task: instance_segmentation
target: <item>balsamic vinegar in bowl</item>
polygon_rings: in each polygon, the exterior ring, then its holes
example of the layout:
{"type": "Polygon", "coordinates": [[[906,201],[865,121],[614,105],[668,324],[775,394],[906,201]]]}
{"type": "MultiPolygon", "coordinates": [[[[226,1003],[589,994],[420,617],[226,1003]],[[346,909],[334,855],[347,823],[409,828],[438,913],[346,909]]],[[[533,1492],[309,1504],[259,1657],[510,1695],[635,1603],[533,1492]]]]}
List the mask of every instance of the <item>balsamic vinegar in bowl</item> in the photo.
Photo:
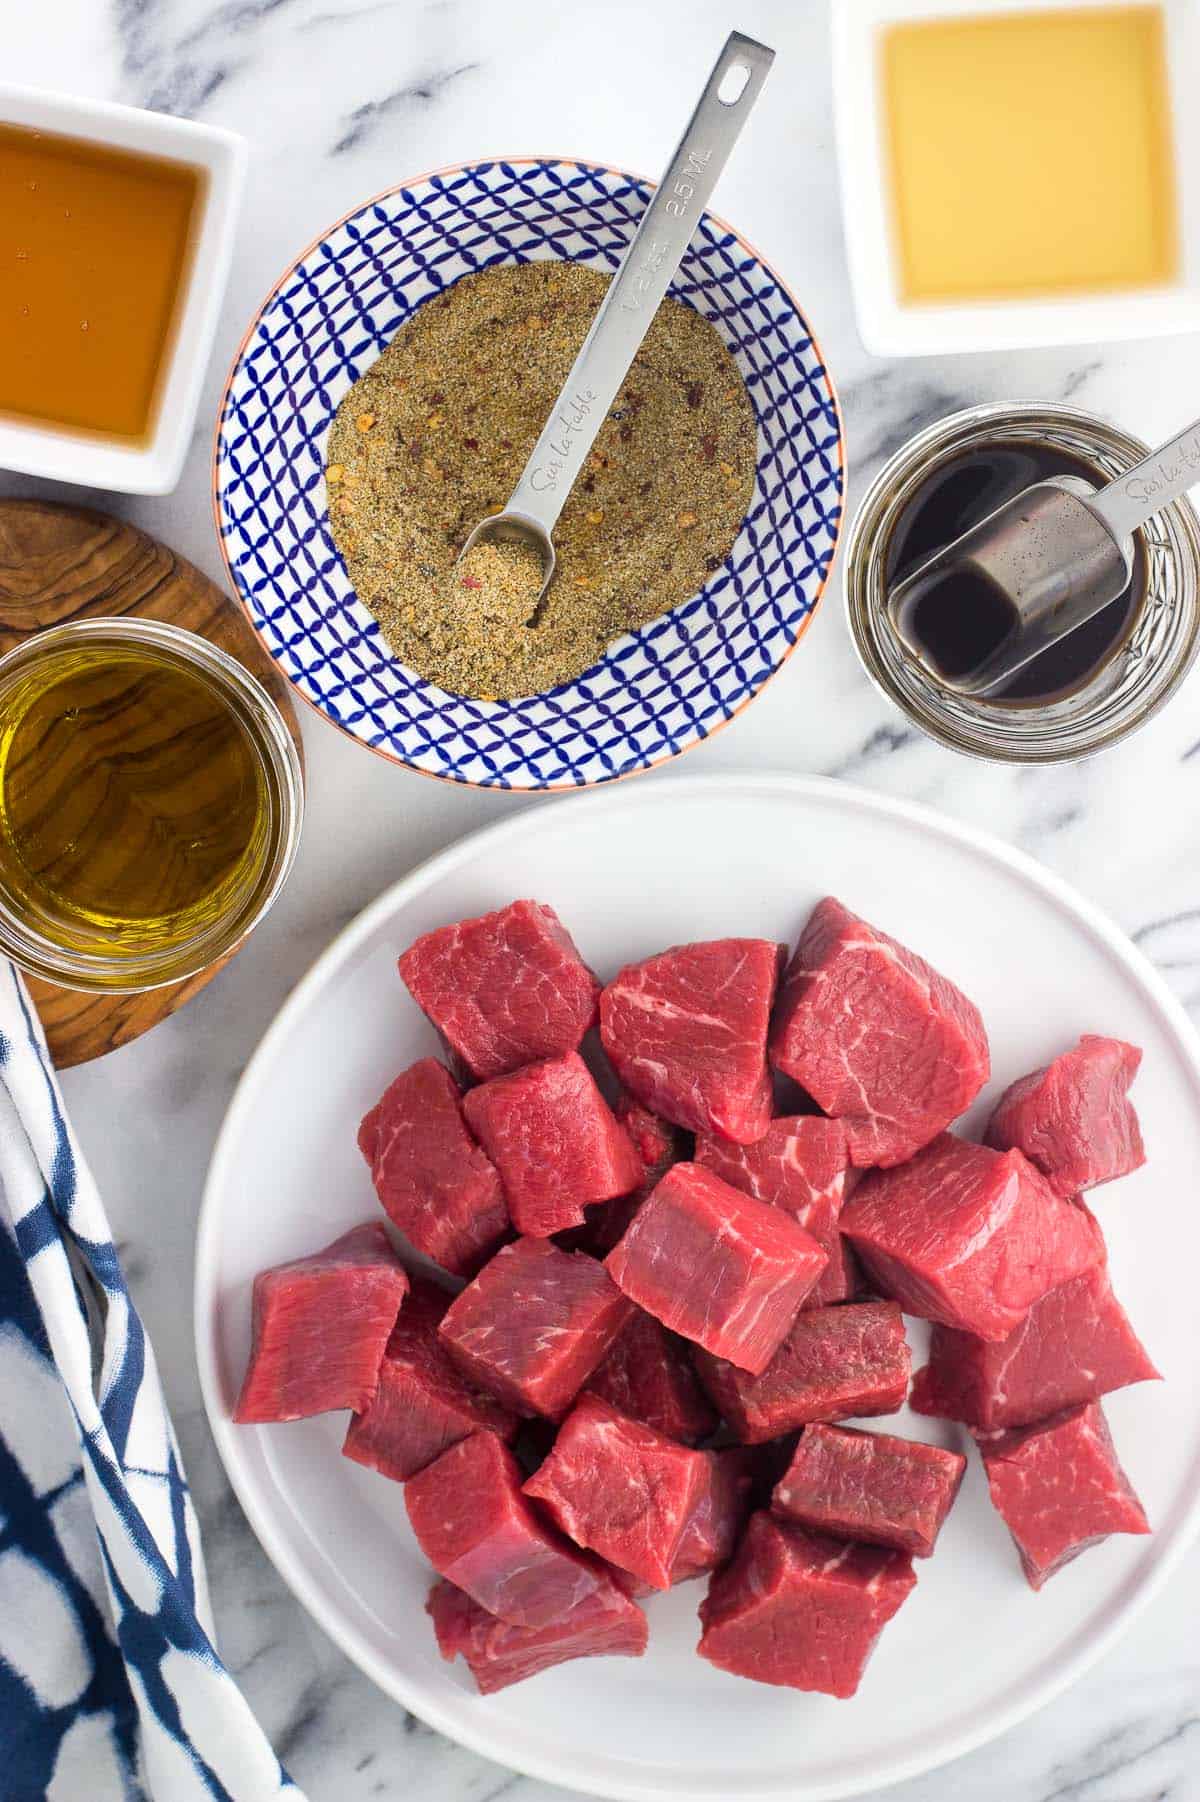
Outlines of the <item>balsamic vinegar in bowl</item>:
{"type": "MultiPolygon", "coordinates": [[[[1068,474],[1099,488],[1108,478],[1095,466],[1054,443],[1008,439],[965,447],[937,464],[919,485],[896,520],[885,550],[885,586],[889,593],[924,562],[1007,501],[1039,481],[1068,474]]],[[[1124,591],[1087,622],[1045,650],[987,698],[988,705],[1041,705],[1068,695],[1090,680],[1124,643],[1134,625],[1147,590],[1146,555],[1141,533],[1135,535],[1133,573],[1124,591]]],[[[982,580],[971,586],[956,573],[923,601],[926,616],[916,622],[949,675],[973,668],[1000,640],[1011,621],[998,616],[999,595],[982,580]]]]}

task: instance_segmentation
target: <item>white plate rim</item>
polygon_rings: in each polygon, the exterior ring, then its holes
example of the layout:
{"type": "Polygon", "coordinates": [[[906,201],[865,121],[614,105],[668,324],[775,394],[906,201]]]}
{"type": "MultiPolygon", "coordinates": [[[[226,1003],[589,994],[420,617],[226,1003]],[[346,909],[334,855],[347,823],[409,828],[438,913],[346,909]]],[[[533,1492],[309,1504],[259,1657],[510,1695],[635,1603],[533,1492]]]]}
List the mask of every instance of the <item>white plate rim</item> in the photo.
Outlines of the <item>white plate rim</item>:
{"type": "MultiPolygon", "coordinates": [[[[548,799],[474,831],[423,861],[372,901],[329,942],[277,1012],[242,1073],[218,1133],[206,1178],[197,1227],[193,1300],[196,1355],[205,1413],[223,1468],[256,1537],[275,1569],[319,1627],[377,1687],[447,1738],[522,1775],[586,1795],[602,1795],[616,1802],[690,1802],[697,1792],[623,1780],[598,1791],[565,1762],[549,1755],[513,1762],[501,1730],[490,1731],[486,1716],[466,1721],[396,1673],[386,1670],[352,1627],[331,1617],[313,1582],[292,1557],[239,1474],[232,1423],[225,1415],[217,1366],[214,1306],[218,1239],[217,1204],[235,1139],[280,1046],[307,1007],[375,928],[427,886],[485,851],[543,829],[548,810],[566,802],[548,799]]],[[[572,807],[613,813],[669,803],[684,796],[786,795],[899,821],[981,856],[1034,888],[1087,929],[1143,988],[1200,1084],[1200,1040],[1184,1009],[1148,958],[1099,906],[1023,850],[928,806],[827,777],[781,773],[718,773],[664,778],[657,784],[578,795],[572,807]]],[[[1200,1533],[1199,1490],[1152,1570],[1115,1606],[1110,1618],[1048,1677],[986,1715],[981,1725],[951,1735],[931,1759],[925,1751],[897,1757],[884,1775],[813,1785],[787,1775],[760,1779],[725,1802],[843,1802],[935,1771],[998,1738],[1064,1693],[1105,1655],[1164,1586],[1200,1533]]]]}

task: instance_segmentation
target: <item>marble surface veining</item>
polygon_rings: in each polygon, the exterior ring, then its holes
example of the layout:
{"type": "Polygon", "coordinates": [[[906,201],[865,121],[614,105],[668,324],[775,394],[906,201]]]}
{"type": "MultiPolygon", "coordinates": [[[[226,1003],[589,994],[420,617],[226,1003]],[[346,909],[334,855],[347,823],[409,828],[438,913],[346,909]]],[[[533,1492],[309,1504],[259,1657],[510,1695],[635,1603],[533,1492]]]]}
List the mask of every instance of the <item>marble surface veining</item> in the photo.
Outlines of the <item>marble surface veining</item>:
{"type": "MultiPolygon", "coordinates": [[[[1006,398],[1070,399],[1152,440],[1176,428],[1200,395],[1200,338],[887,364],[869,358],[857,339],[843,258],[827,70],[828,6],[820,0],[505,0],[46,0],[32,4],[4,8],[4,78],[183,113],[243,131],[253,150],[247,202],[218,340],[186,472],[175,495],[116,506],[218,575],[208,493],[211,427],[223,374],[251,311],[286,262],[329,222],[392,181],[445,163],[496,153],[573,152],[655,175],[692,101],[698,75],[732,23],[774,45],[780,55],[749,132],[720,184],[717,206],[775,263],[807,309],[840,389],[849,439],[851,509],[880,460],[920,425],[968,402],[1006,398]]],[[[566,1796],[452,1746],[383,1696],[336,1651],[276,1578],[234,1502],[205,1427],[193,1364],[190,1299],[193,1230],[209,1151],[238,1074],[280,1002],[333,933],[398,874],[472,828],[536,801],[441,786],[387,766],[306,713],[310,801],[303,850],[284,900],[236,963],[181,1015],[138,1044],[65,1078],[70,1109],[101,1184],[162,1368],[203,1523],[223,1651],[283,1757],[314,1802],[405,1796],[427,1802],[557,1802],[566,1796]]],[[[975,766],[916,737],[866,683],[846,638],[836,578],[804,647],[750,711],[679,767],[686,771],[820,771],[928,803],[1023,846],[1122,922],[1200,1019],[1200,674],[1158,720],[1117,752],[1081,768],[1018,772],[975,766]]],[[[1125,1638],[1070,1694],[985,1750],[888,1794],[915,1802],[1200,1802],[1200,1548],[1125,1638]]],[[[5,491],[55,493],[51,485],[3,476],[5,491]]],[[[642,779],[668,785],[672,768],[642,779]]]]}

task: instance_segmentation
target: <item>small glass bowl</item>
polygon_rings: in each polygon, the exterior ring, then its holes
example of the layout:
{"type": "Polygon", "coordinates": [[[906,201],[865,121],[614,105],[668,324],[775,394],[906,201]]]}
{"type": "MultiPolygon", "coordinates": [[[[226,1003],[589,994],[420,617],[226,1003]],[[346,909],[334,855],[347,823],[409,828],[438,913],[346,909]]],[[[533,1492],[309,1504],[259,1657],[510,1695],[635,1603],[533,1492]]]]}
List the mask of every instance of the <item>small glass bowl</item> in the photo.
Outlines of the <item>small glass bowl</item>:
{"type": "Polygon", "coordinates": [[[187,939],[151,948],[122,944],[97,927],[84,943],[67,946],[58,941],[17,902],[0,863],[0,951],[29,973],[61,986],[89,992],[136,993],[185,980],[230,955],[270,908],[288,876],[298,848],[303,815],[303,773],[298,753],[282,714],[256,679],[236,660],[198,635],[162,622],[126,617],[81,620],[39,632],[0,658],[0,717],[39,666],[74,648],[141,650],[204,681],[230,709],[257,761],[262,781],[263,809],[245,869],[220,913],[187,939]]]}
{"type": "Polygon", "coordinates": [[[847,548],[844,581],[849,628],[863,666],[880,691],[928,735],[947,747],[981,759],[1004,763],[1045,764],[1081,759],[1120,742],[1150,719],[1175,693],[1200,650],[1200,518],[1185,499],[1167,505],[1140,529],[1147,562],[1147,593],[1132,628],[1107,661],[1078,690],[1043,704],[1000,704],[963,697],[941,688],[902,650],[887,621],[885,573],[889,543],[900,516],[921,483],[943,462],[964,450],[1008,440],[1038,440],[1057,446],[1094,466],[1102,480],[1117,475],[1143,457],[1149,448],[1131,435],[1081,410],[1061,405],[1028,402],[979,405],[931,425],[904,445],[879,472],[858,510],[847,548]]]}

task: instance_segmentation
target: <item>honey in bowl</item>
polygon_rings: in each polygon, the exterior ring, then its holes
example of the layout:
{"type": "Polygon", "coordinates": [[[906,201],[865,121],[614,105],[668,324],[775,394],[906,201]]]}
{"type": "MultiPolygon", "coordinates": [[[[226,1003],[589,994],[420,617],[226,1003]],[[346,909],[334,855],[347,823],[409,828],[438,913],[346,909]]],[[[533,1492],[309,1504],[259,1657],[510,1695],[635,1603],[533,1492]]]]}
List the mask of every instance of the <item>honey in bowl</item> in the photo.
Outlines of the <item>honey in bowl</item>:
{"type": "Polygon", "coordinates": [[[1180,256],[1163,10],[1161,5],[1081,6],[960,13],[892,25],[882,34],[880,71],[891,176],[892,222],[902,300],[921,304],[1072,295],[1153,288],[1177,278],[1180,256]]]}
{"type": "Polygon", "coordinates": [[[0,414],[136,444],[150,440],[203,198],[204,173],[187,164],[0,122],[0,414]]]}

